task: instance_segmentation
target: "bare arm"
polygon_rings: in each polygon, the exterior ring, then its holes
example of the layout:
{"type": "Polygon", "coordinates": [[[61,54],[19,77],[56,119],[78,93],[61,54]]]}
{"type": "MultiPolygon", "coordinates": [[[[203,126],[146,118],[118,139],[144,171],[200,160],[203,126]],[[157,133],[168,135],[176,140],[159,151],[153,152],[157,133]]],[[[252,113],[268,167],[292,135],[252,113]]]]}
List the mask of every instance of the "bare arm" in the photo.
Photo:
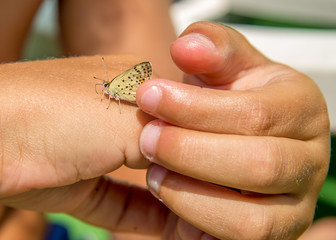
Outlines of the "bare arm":
{"type": "Polygon", "coordinates": [[[163,77],[174,80],[180,80],[182,77],[181,71],[176,67],[171,58],[169,49],[170,45],[176,38],[173,26],[170,18],[169,11],[171,0],[148,0],[144,1],[140,0],[99,0],[95,1],[85,0],[60,0],[59,10],[60,17],[61,39],[63,43],[66,55],[80,55],[129,53],[144,57],[152,62],[157,73],[163,77]]]}
{"type": "Polygon", "coordinates": [[[31,22],[36,12],[42,1],[43,0],[24,1],[16,0],[8,1],[4,0],[0,0],[0,33],[1,31],[0,40],[0,62],[6,62],[15,61],[19,59],[21,54],[23,43],[24,45],[25,38],[30,28],[31,22]]]}
{"type": "MultiPolygon", "coordinates": [[[[124,164],[136,168],[147,167],[149,162],[143,159],[138,146],[138,140],[141,129],[151,118],[142,112],[134,105],[122,104],[120,115],[117,101],[112,103],[107,110],[108,99],[101,100],[101,96],[96,94],[94,88],[96,81],[93,76],[104,78],[105,74],[100,57],[83,57],[0,65],[0,107],[1,111],[0,120],[0,158],[1,162],[0,183],[0,202],[8,206],[43,211],[66,212],[91,223],[111,229],[127,230],[137,226],[140,232],[157,232],[163,221],[158,221],[157,217],[164,218],[166,211],[145,189],[137,188],[128,184],[116,182],[103,175],[118,168],[124,164]],[[158,210],[151,210],[152,214],[156,213],[152,224],[147,224],[149,208],[158,210]],[[140,223],[147,223],[143,227],[140,223]]],[[[110,76],[116,75],[139,61],[135,58],[124,56],[105,57],[110,76]]]]}

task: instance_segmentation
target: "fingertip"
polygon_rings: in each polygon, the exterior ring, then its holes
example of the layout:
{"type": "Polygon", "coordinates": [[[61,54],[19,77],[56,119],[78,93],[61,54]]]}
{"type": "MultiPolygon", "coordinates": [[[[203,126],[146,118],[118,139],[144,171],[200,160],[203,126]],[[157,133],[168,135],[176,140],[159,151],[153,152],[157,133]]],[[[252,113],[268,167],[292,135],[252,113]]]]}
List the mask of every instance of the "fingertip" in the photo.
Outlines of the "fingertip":
{"type": "Polygon", "coordinates": [[[186,95],[181,93],[183,93],[186,87],[191,87],[188,85],[164,79],[152,79],[152,80],[145,82],[139,86],[136,95],[136,101],[139,108],[145,112],[151,115],[161,119],[165,120],[165,114],[161,115],[160,113],[165,113],[171,107],[171,103],[176,102],[172,100],[182,99],[186,95]],[[162,109],[161,104],[165,105],[164,106],[164,110],[162,109]]]}
{"type": "Polygon", "coordinates": [[[161,200],[160,196],[159,194],[162,183],[164,180],[168,172],[169,171],[165,168],[161,166],[154,164],[149,167],[147,174],[147,179],[146,177],[148,187],[151,193],[157,198],[161,200]]]}
{"type": "Polygon", "coordinates": [[[162,97],[161,82],[163,81],[160,79],[152,79],[149,81],[145,82],[141,84],[137,90],[136,95],[136,102],[139,108],[145,112],[154,116],[155,116],[156,109],[157,109],[161,101],[162,97]]]}
{"type": "Polygon", "coordinates": [[[151,113],[155,113],[156,110],[160,102],[162,97],[162,93],[160,88],[159,87],[155,85],[152,85],[147,88],[141,93],[141,96],[138,102],[139,107],[140,107],[146,112],[151,113]]]}
{"type": "Polygon", "coordinates": [[[182,36],[175,40],[171,46],[171,54],[174,61],[185,73],[192,74],[197,74],[206,73],[212,65],[213,66],[218,60],[219,52],[217,48],[210,38],[200,33],[193,33],[193,32],[182,36]]]}
{"type": "Polygon", "coordinates": [[[143,155],[149,160],[153,162],[154,160],[155,155],[156,151],[156,147],[161,134],[162,127],[165,125],[163,121],[158,120],[154,120],[146,125],[143,130],[140,136],[140,149],[143,155]]]}
{"type": "Polygon", "coordinates": [[[242,34],[231,28],[220,24],[209,22],[198,22],[191,24],[171,46],[171,54],[174,61],[185,73],[190,74],[199,75],[203,82],[209,85],[224,85],[233,82],[241,72],[255,67],[270,61],[257,51],[242,34]]]}
{"type": "Polygon", "coordinates": [[[140,85],[137,90],[136,93],[136,102],[139,107],[141,107],[141,100],[142,96],[151,85],[151,81],[154,81],[151,79],[150,81],[146,81],[141,84],[140,85]]]}

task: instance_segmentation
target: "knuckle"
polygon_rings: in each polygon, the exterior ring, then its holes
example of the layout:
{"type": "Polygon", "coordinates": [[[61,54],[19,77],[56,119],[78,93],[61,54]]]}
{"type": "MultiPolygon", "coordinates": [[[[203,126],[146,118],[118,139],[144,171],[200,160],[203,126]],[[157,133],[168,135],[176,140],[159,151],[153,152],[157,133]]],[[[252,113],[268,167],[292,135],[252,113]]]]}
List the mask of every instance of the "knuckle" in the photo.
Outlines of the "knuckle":
{"type": "Polygon", "coordinates": [[[233,239],[259,240],[286,239],[291,240],[297,239],[300,234],[309,226],[312,220],[313,216],[313,211],[307,218],[306,214],[298,217],[298,213],[294,212],[286,214],[281,214],[274,208],[270,208],[267,206],[262,207],[257,210],[251,210],[248,216],[244,218],[242,224],[239,226],[247,226],[243,228],[239,228],[239,235],[233,239]]]}
{"type": "Polygon", "coordinates": [[[326,131],[329,132],[330,130],[330,121],[328,111],[327,105],[325,104],[320,104],[323,106],[320,109],[317,119],[317,125],[320,126],[321,129],[326,131]]]}
{"type": "Polygon", "coordinates": [[[248,216],[242,220],[242,225],[238,225],[241,226],[247,226],[243,228],[239,228],[239,231],[237,231],[238,235],[235,239],[254,240],[262,240],[271,239],[273,232],[275,218],[274,214],[273,214],[265,208],[261,208],[263,209],[259,209],[256,211],[250,211],[248,216]]]}
{"type": "Polygon", "coordinates": [[[277,184],[283,176],[284,172],[284,160],[285,162],[283,151],[279,145],[269,140],[266,140],[262,142],[264,146],[260,152],[258,152],[258,156],[256,158],[254,166],[254,171],[255,177],[251,179],[256,179],[256,186],[264,188],[273,186],[277,184]]]}
{"type": "Polygon", "coordinates": [[[266,135],[269,133],[272,126],[273,121],[272,110],[268,105],[263,103],[260,99],[252,99],[245,101],[245,105],[242,109],[241,118],[242,127],[244,134],[249,135],[266,135]]]}

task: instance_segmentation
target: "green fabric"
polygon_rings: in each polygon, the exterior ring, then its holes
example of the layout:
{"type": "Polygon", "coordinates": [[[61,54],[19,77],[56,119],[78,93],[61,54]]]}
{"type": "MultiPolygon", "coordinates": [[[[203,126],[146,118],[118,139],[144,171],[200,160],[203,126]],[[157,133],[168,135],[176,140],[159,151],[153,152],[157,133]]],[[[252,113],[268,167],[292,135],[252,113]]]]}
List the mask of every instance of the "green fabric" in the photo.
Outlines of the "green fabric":
{"type": "Polygon", "coordinates": [[[65,227],[68,231],[70,240],[110,240],[109,232],[101,228],[95,227],[91,225],[85,223],[68,215],[64,214],[62,214],[48,213],[47,216],[50,222],[52,223],[61,225],[65,227]]]}
{"type": "Polygon", "coordinates": [[[327,178],[324,184],[320,194],[316,208],[315,219],[316,219],[329,216],[336,216],[336,135],[335,135],[331,137],[331,153],[330,164],[327,178]]]}
{"type": "Polygon", "coordinates": [[[326,204],[330,205],[330,207],[336,209],[336,177],[330,176],[328,176],[323,186],[322,190],[320,194],[319,201],[320,201],[326,204]]]}
{"type": "Polygon", "coordinates": [[[280,20],[278,17],[262,16],[252,17],[233,13],[229,13],[225,15],[225,16],[211,20],[218,22],[229,24],[240,24],[253,25],[271,27],[295,28],[308,29],[330,29],[334,30],[336,27],[336,23],[316,23],[312,18],[312,21],[299,22],[294,19],[289,18],[285,19],[281,18],[280,20]]]}

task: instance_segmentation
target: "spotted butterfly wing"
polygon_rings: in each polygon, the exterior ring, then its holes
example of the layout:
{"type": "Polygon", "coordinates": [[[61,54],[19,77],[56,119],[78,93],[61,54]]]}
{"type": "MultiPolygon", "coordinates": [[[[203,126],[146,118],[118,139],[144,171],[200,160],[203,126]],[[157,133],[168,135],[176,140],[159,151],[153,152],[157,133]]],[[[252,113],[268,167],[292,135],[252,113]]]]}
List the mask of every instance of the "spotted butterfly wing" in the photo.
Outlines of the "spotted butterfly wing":
{"type": "Polygon", "coordinates": [[[142,62],[132,67],[116,77],[111,81],[107,87],[109,91],[114,98],[118,100],[119,99],[127,101],[132,103],[136,103],[136,92],[139,86],[145,81],[149,80],[152,75],[152,66],[150,62],[142,62]]]}

